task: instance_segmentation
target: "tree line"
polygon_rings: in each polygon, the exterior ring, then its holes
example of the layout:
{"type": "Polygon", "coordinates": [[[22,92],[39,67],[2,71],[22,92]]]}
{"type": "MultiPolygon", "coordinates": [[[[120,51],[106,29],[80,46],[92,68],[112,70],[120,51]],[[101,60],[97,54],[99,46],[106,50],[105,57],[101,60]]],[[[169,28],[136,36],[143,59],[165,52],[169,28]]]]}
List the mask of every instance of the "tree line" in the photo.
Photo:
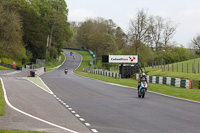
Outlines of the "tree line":
{"type": "Polygon", "coordinates": [[[49,60],[57,58],[61,51],[65,43],[72,36],[73,32],[70,27],[70,23],[67,20],[68,11],[67,6],[65,0],[1,0],[0,3],[0,58],[4,57],[19,60],[24,63],[30,61],[35,61],[35,59],[44,59],[49,60]]]}
{"type": "Polygon", "coordinates": [[[191,51],[187,49],[182,46],[177,46],[175,42],[172,42],[172,39],[175,33],[177,28],[177,24],[174,24],[170,19],[166,19],[159,16],[148,15],[148,12],[142,9],[136,13],[136,17],[130,20],[129,27],[127,33],[126,33],[111,19],[106,20],[106,19],[100,17],[87,19],[82,22],[73,22],[75,21],[70,22],[73,30],[74,34],[70,40],[65,46],[68,47],[75,47],[79,48],[81,47],[85,47],[93,51],[100,59],[102,55],[109,54],[122,54],[127,55],[131,54],[135,55],[135,54],[139,56],[139,61],[143,63],[150,64],[154,61],[161,61],[163,55],[165,63],[171,63],[185,60],[189,59],[193,57],[191,51]]]}

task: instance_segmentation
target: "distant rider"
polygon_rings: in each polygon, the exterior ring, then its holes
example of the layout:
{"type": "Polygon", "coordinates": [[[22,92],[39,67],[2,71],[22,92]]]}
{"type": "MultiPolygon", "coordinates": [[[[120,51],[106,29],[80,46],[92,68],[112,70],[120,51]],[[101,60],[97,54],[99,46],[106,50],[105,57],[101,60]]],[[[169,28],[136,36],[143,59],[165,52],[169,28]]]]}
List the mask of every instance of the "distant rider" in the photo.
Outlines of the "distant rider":
{"type": "Polygon", "coordinates": [[[148,82],[148,78],[147,80],[146,75],[147,74],[143,73],[142,74],[138,81],[138,92],[140,96],[140,94],[139,89],[141,85],[142,80],[143,81],[146,81],[149,86],[148,82]]]}

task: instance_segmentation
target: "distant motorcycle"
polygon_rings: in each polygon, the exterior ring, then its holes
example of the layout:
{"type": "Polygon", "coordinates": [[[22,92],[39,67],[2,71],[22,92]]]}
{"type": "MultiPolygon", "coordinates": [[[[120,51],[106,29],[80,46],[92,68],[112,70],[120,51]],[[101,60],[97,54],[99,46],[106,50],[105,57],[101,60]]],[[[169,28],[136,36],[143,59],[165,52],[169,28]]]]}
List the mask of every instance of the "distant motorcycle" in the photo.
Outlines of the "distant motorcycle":
{"type": "Polygon", "coordinates": [[[68,72],[68,71],[66,68],[64,72],[65,74],[65,76],[68,72]]]}
{"type": "Polygon", "coordinates": [[[141,84],[141,85],[138,92],[138,97],[140,97],[144,98],[145,96],[146,91],[147,92],[148,85],[146,81],[142,81],[141,84]]]}

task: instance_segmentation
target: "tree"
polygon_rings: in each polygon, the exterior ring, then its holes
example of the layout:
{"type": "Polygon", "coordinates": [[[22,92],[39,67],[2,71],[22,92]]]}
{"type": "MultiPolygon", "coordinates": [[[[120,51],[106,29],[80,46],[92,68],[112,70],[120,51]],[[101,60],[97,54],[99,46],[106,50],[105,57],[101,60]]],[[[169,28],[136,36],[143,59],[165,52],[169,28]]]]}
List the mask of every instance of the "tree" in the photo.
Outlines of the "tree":
{"type": "Polygon", "coordinates": [[[164,28],[164,20],[159,16],[153,17],[155,16],[151,16],[149,20],[149,28],[152,40],[155,44],[155,48],[157,52],[158,51],[158,47],[163,47],[158,45],[161,44],[162,34],[162,32],[164,28]]]}
{"type": "Polygon", "coordinates": [[[172,22],[168,20],[169,21],[166,21],[164,25],[163,40],[164,47],[166,47],[169,41],[174,35],[176,31],[177,25],[172,25],[172,22]]]}
{"type": "Polygon", "coordinates": [[[114,37],[119,50],[123,49],[127,44],[128,38],[127,36],[120,27],[117,27],[115,30],[115,32],[114,37]]]}
{"type": "Polygon", "coordinates": [[[198,35],[196,36],[192,39],[192,44],[198,48],[200,53],[200,35],[198,35]]]}
{"type": "Polygon", "coordinates": [[[20,15],[17,12],[9,10],[8,9],[4,7],[6,5],[7,1],[1,1],[0,8],[0,49],[1,53],[0,56],[8,57],[10,58],[17,59],[21,60],[26,58],[24,45],[22,41],[23,34],[22,27],[22,23],[20,15]]]}
{"type": "Polygon", "coordinates": [[[140,48],[142,44],[145,39],[145,35],[146,35],[149,29],[148,20],[147,15],[144,10],[140,10],[139,12],[138,10],[137,16],[135,20],[130,20],[129,31],[129,35],[130,41],[133,47],[135,48],[136,54],[138,54],[138,48],[140,48]]]}

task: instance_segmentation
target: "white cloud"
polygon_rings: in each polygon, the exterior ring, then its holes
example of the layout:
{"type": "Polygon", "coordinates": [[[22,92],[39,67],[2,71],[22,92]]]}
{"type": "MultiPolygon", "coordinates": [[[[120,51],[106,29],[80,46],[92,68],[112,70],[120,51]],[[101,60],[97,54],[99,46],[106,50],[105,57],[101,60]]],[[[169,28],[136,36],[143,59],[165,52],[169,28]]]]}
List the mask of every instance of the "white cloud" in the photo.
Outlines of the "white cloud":
{"type": "Polygon", "coordinates": [[[69,14],[68,17],[69,21],[79,21],[77,22],[82,21],[83,21],[88,18],[93,18],[97,16],[96,14],[90,11],[83,9],[75,9],[73,10],[69,10],[69,14]]]}

